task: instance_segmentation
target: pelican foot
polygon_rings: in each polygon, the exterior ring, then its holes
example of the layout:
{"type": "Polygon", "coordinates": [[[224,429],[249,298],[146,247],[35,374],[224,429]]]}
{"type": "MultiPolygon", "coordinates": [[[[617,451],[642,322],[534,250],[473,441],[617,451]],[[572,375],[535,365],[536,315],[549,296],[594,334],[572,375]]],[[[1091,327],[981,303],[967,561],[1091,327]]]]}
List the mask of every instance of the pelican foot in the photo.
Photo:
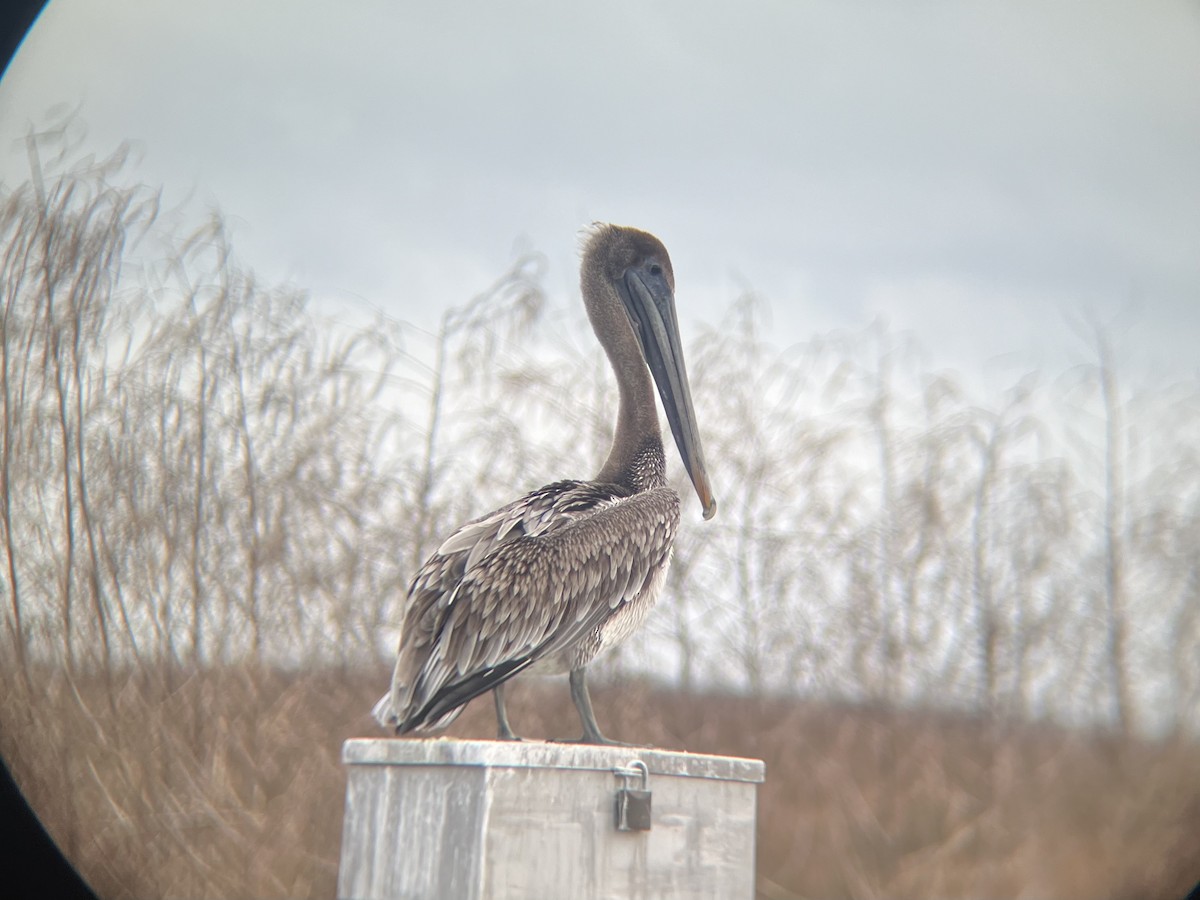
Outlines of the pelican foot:
{"type": "Polygon", "coordinates": [[[586,669],[582,667],[571,670],[569,680],[571,695],[580,717],[584,733],[582,737],[575,739],[555,739],[553,742],[628,747],[643,747],[647,745],[627,743],[606,738],[601,732],[595,717],[586,683],[586,669]]]}
{"type": "Polygon", "coordinates": [[[493,690],[497,726],[497,740],[513,742],[523,742],[524,739],[516,735],[512,729],[507,714],[504,693],[504,684],[500,683],[493,690]]]}

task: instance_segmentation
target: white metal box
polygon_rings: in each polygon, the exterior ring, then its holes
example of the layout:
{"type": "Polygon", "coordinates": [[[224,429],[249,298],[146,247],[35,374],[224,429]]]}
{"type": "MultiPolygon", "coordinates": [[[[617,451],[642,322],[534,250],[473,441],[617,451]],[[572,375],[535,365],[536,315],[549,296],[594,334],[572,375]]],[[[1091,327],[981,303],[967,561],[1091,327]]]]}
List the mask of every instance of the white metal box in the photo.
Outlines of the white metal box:
{"type": "Polygon", "coordinates": [[[342,747],[348,778],[338,888],[340,900],[523,900],[534,900],[752,898],[754,891],[756,792],[765,775],[762,761],[635,748],[529,742],[387,739],[352,739],[342,747]],[[638,781],[613,774],[638,759],[646,765],[653,802],[649,831],[618,831],[615,823],[616,793],[624,786],[639,788],[638,781]]]}

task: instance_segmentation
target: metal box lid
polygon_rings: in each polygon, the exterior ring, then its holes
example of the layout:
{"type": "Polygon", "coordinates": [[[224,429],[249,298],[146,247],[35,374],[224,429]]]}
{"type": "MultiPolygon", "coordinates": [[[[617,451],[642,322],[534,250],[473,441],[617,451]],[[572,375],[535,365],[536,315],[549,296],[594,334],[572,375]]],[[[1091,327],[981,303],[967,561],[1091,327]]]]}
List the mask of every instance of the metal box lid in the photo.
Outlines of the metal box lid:
{"type": "Polygon", "coordinates": [[[669,776],[753,783],[763,783],[766,766],[759,760],[636,747],[606,746],[526,741],[522,742],[454,739],[360,738],[347,740],[343,746],[342,760],[349,765],[437,766],[500,768],[536,768],[590,771],[610,771],[635,759],[644,762],[651,776],[669,776]]]}

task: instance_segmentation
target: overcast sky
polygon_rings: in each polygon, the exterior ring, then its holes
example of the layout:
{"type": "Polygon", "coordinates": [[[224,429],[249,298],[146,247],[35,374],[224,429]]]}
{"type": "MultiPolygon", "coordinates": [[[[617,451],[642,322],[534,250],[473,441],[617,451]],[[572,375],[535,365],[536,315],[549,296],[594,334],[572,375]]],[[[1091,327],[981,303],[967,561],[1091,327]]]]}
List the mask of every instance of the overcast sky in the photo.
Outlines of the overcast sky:
{"type": "Polygon", "coordinates": [[[594,219],[637,225],[659,234],[673,255],[683,322],[714,321],[746,285],[770,299],[780,345],[884,317],[896,328],[913,330],[938,365],[993,372],[1060,366],[1084,356],[1066,318],[1084,309],[1114,321],[1126,358],[1194,375],[1200,335],[1200,0],[964,3],[933,2],[605,3],[215,2],[185,4],[130,0],[51,0],[0,85],[0,176],[9,184],[26,178],[20,136],[58,102],[78,107],[97,153],[133,138],[143,149],[138,177],[167,189],[168,203],[193,195],[193,210],[218,205],[233,221],[235,250],[268,280],[286,278],[351,311],[367,304],[427,325],[443,307],[463,302],[503,273],[521,241],[548,254],[550,288],[561,300],[575,295],[578,229],[594,219]]]}

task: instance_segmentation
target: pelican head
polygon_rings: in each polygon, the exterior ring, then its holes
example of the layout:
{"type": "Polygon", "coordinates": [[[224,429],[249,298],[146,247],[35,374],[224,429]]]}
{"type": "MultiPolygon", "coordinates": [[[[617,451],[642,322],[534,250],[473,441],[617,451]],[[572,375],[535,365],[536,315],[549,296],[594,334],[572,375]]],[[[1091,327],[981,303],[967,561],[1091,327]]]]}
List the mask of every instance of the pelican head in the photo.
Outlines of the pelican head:
{"type": "Polygon", "coordinates": [[[591,322],[614,367],[622,398],[614,454],[625,444],[628,451],[647,434],[658,436],[658,419],[647,384],[643,403],[638,386],[645,383],[647,369],[656,384],[674,439],[707,519],[713,518],[717,509],[708,478],[679,335],[674,298],[674,275],[666,247],[654,236],[638,229],[612,225],[595,225],[585,240],[582,270],[582,289],[591,322]]]}

